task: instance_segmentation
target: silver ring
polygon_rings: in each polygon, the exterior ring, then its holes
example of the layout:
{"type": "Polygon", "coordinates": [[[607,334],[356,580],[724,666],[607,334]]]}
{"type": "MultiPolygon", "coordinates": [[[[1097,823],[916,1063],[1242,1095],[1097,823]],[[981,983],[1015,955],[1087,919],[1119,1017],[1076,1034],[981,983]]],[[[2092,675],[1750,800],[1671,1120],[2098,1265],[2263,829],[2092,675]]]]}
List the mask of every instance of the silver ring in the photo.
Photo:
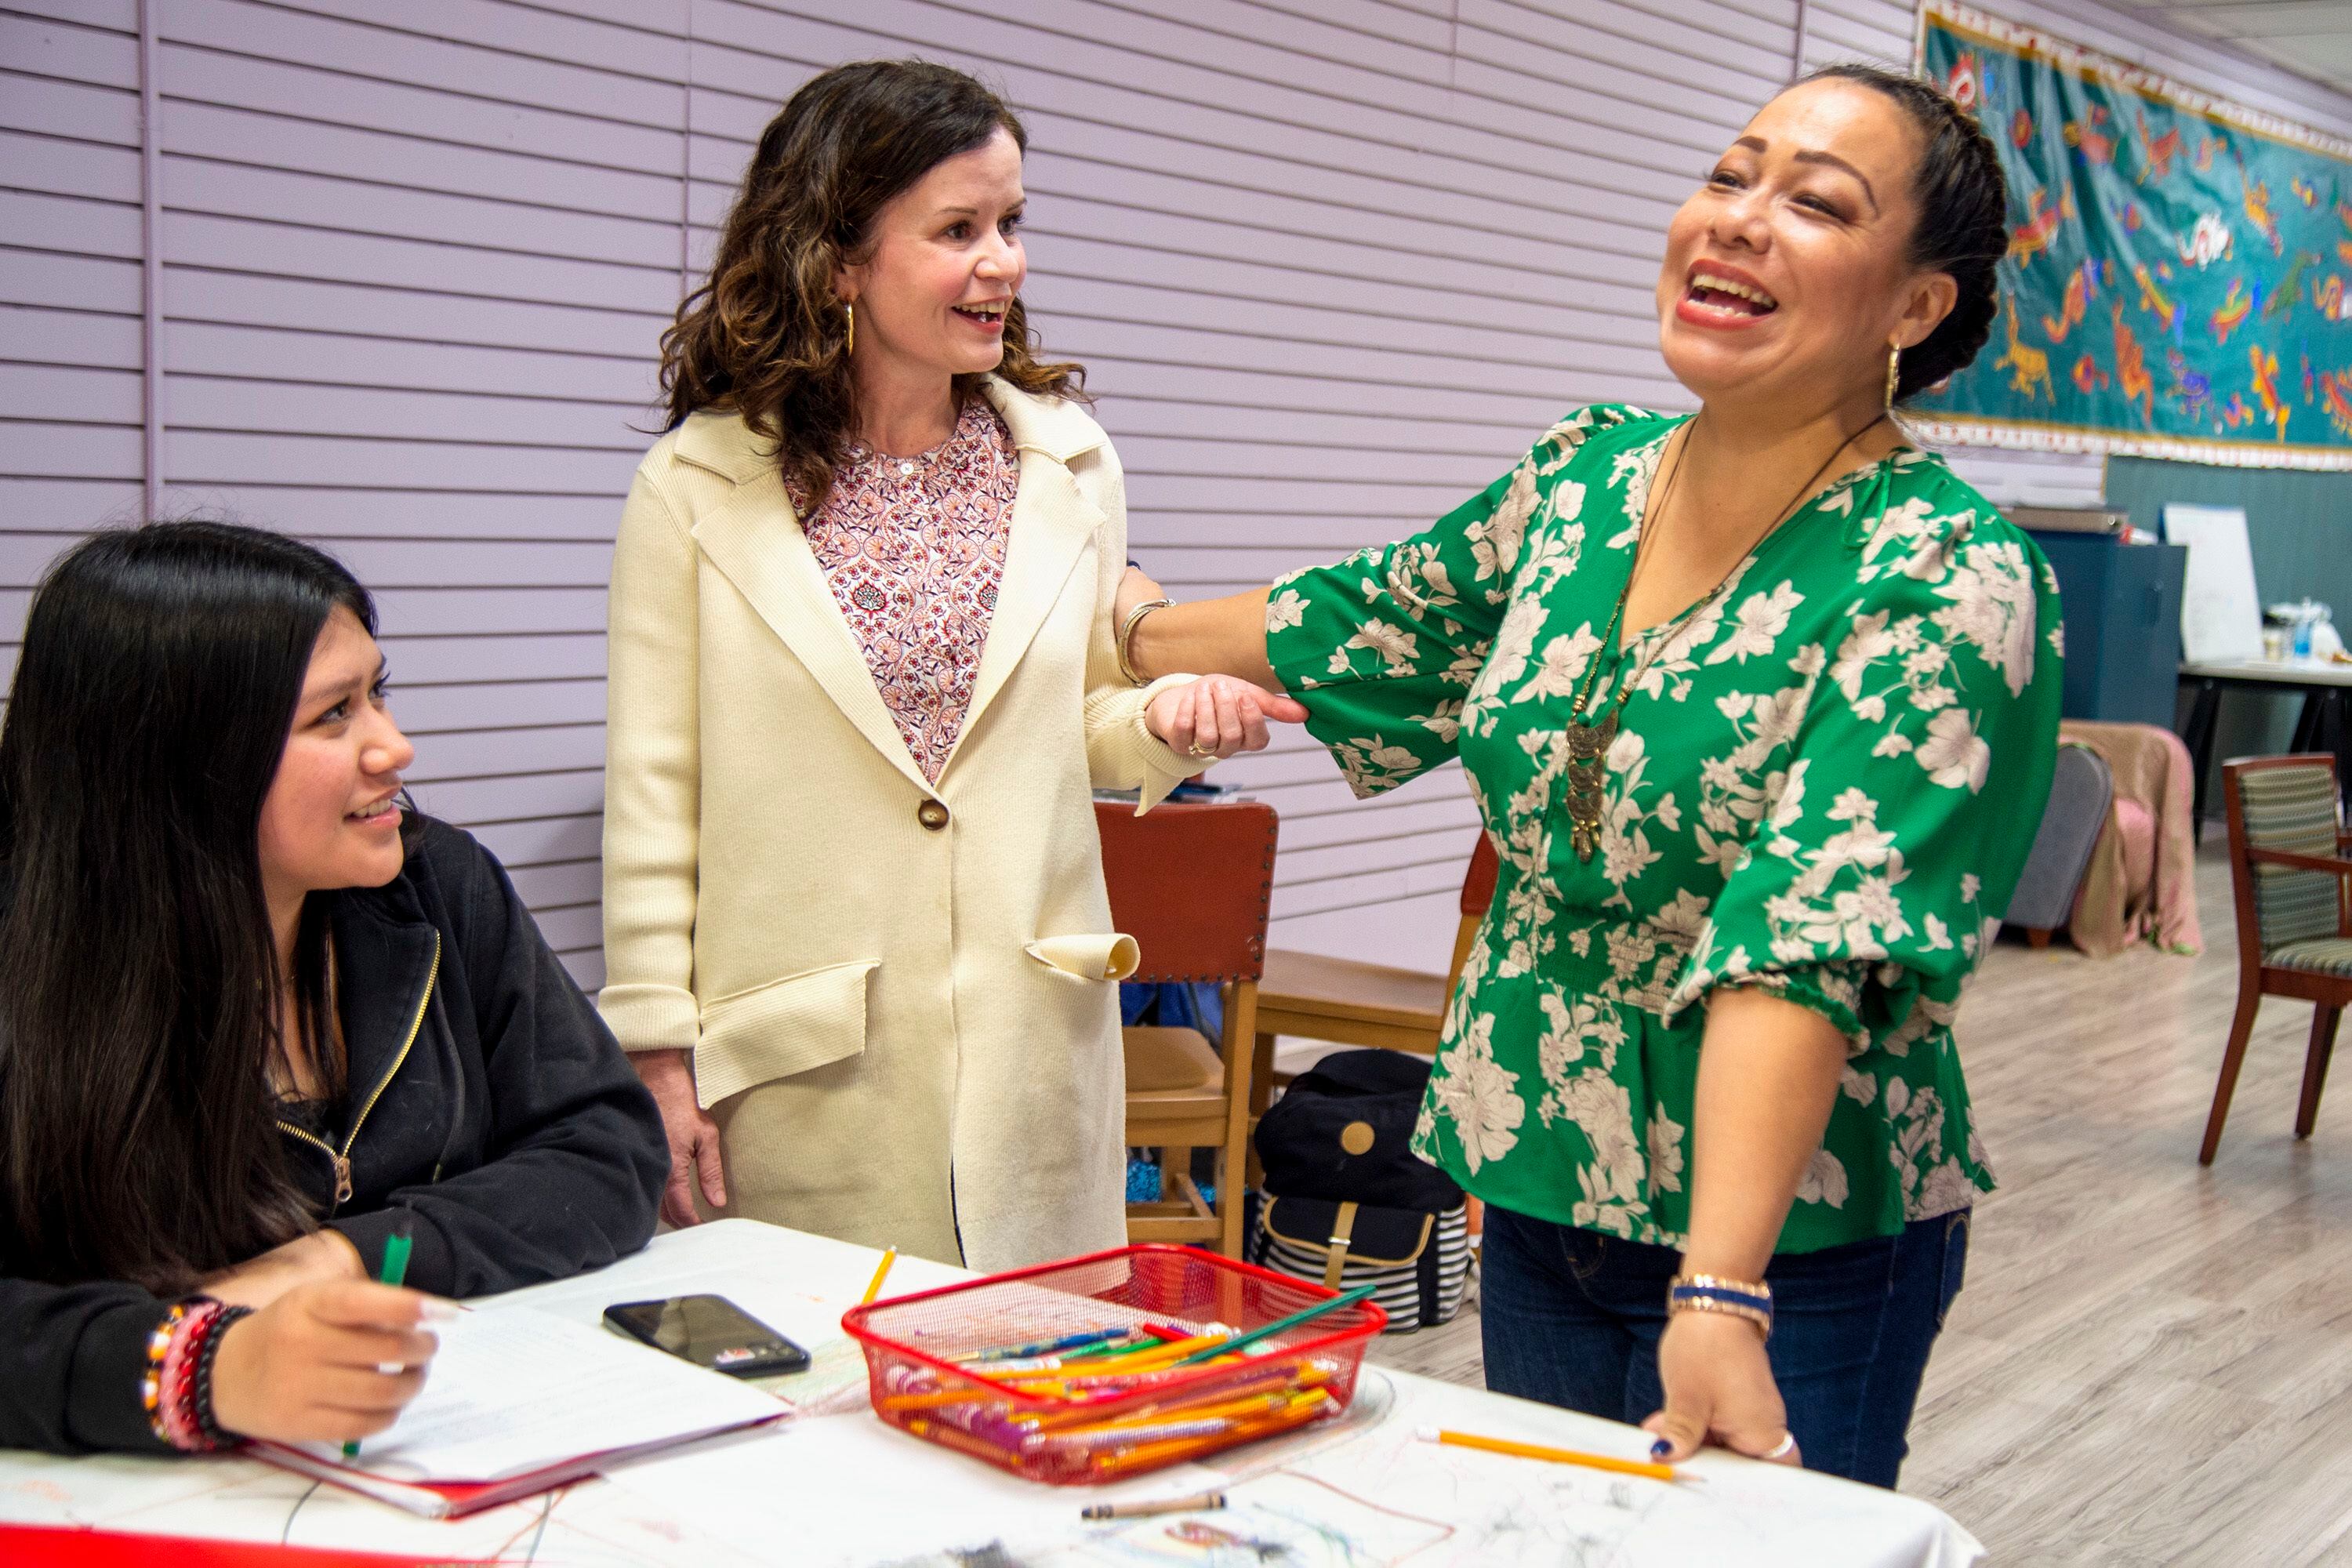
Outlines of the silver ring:
{"type": "Polygon", "coordinates": [[[1796,1448],[1796,1439],[1792,1430],[1784,1430],[1784,1436],[1774,1447],[1757,1458],[1765,1461],[1773,1461],[1784,1458],[1796,1448]]]}

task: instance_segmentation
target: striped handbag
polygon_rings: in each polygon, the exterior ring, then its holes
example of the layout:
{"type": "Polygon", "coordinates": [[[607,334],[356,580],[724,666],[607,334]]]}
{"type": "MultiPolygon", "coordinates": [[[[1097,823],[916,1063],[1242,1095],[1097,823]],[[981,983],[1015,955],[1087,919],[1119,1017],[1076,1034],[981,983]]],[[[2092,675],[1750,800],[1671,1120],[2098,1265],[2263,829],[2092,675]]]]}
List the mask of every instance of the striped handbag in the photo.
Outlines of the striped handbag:
{"type": "Polygon", "coordinates": [[[1408,1332],[1450,1321],[1461,1310],[1472,1261],[1464,1204],[1437,1214],[1326,1200],[1266,1197],[1263,1203],[1254,1260],[1259,1266],[1341,1289],[1371,1283],[1374,1299],[1389,1314],[1388,1332],[1408,1332]]]}
{"type": "Polygon", "coordinates": [[[1409,1144],[1431,1069],[1425,1058],[1386,1050],[1336,1052],[1299,1077],[1261,1119],[1254,1139],[1265,1177],[1248,1256],[1260,1266],[1340,1289],[1371,1283],[1394,1331],[1409,1331],[1451,1320],[1462,1306],[1471,1265],[1465,1194],[1450,1175],[1415,1156],[1409,1144]]]}

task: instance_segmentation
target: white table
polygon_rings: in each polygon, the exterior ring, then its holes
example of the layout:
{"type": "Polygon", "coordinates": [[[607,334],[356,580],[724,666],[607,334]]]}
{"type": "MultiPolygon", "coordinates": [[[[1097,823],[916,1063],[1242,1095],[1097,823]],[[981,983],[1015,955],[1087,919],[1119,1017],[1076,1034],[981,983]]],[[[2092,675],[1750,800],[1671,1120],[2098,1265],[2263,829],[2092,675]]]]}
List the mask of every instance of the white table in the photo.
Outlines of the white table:
{"type": "MultiPolygon", "coordinates": [[[[2289,751],[2301,753],[2320,742],[2331,714],[2342,729],[2343,704],[2352,686],[2352,665],[2317,659],[2244,660],[2181,663],[2179,682],[2195,687],[2193,701],[2181,736],[2191,755],[2193,780],[2192,830],[2200,842],[2221,696],[2228,689],[2273,692],[2300,691],[2305,699],[2289,751]]],[[[2352,788],[2352,772],[2343,783],[2352,788]]]]}
{"type": "MultiPolygon", "coordinates": [[[[1649,1438],[1633,1428],[1416,1376],[1369,1370],[1348,1422],[1217,1457],[1214,1471],[1191,1468],[1097,1489],[1039,1487],[895,1432],[864,1411],[814,1416],[617,1468],[612,1478],[462,1520],[435,1523],[248,1460],[55,1457],[0,1450],[0,1520],[337,1547],[591,1568],[656,1565],[1018,1563],[1029,1568],[1105,1563],[1219,1564],[1259,1560],[1250,1550],[1204,1551],[1171,1538],[1170,1517],[1082,1526],[1078,1508],[1100,1496],[1169,1496],[1226,1486],[1232,1507],[1196,1518],[1249,1542],[1283,1544],[1291,1568],[1411,1561],[1414,1568],[1523,1563],[1658,1568],[1734,1563],[1747,1568],[1960,1568],[1981,1559],[1979,1543],[1938,1510],[1916,1499],[1718,1454],[1703,1455],[1672,1485],[1417,1442],[1416,1426],[1431,1424],[1642,1458],[1649,1438]],[[968,1555],[997,1542],[1001,1558],[968,1555]]],[[[818,1405],[854,1403],[855,1360],[836,1324],[870,1278],[877,1255],[864,1248],[740,1219],[660,1237],[646,1252],[592,1276],[492,1299],[485,1310],[522,1303],[594,1322],[606,1303],[698,1290],[719,1291],[817,1352],[811,1373],[773,1386],[818,1405]]],[[[967,1277],[942,1265],[902,1258],[889,1281],[893,1295],[967,1277]]]]}

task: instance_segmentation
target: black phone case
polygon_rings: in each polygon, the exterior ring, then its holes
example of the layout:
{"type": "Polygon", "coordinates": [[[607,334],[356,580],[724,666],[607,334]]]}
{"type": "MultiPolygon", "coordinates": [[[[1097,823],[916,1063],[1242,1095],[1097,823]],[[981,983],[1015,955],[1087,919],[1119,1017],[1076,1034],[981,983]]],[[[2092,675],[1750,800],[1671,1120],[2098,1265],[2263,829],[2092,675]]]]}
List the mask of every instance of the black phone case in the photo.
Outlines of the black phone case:
{"type": "Polygon", "coordinates": [[[797,1343],[729,1302],[729,1306],[763,1334],[780,1342],[776,1348],[760,1352],[746,1345],[720,1351],[713,1360],[708,1363],[660,1344],[652,1329],[640,1329],[626,1314],[628,1308],[656,1305],[660,1302],[627,1302],[608,1305],[603,1315],[606,1325],[650,1347],[709,1370],[738,1377],[752,1377],[788,1374],[804,1370],[811,1364],[811,1354],[797,1343]]]}

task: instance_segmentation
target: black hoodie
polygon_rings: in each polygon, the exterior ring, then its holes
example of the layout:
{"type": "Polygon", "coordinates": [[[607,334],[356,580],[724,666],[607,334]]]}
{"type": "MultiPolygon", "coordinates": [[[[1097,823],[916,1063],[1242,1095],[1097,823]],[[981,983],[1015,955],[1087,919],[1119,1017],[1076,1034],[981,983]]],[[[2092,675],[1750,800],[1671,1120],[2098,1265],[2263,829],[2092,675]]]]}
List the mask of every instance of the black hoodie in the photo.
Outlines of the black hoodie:
{"type": "MultiPolygon", "coordinates": [[[[325,1143],[288,1131],[291,1164],[322,1219],[352,1241],[373,1279],[397,1215],[412,1215],[415,1244],[404,1283],[454,1298],[486,1294],[597,1268],[642,1247],[652,1235],[667,1167],[667,1143],[656,1107],[591,1004],[566,973],[495,858],[464,831],[420,817],[401,874],[384,887],[335,893],[331,916],[350,1089],[325,1143]],[[337,1157],[348,1151],[350,1194],[339,1203],[337,1157]]],[[[98,1449],[169,1451],[152,1435],[140,1399],[145,1341],[170,1304],[131,1284],[105,1280],[60,1286],[15,1277],[16,1238],[0,1227],[0,1447],[72,1452],[98,1449]]]]}

